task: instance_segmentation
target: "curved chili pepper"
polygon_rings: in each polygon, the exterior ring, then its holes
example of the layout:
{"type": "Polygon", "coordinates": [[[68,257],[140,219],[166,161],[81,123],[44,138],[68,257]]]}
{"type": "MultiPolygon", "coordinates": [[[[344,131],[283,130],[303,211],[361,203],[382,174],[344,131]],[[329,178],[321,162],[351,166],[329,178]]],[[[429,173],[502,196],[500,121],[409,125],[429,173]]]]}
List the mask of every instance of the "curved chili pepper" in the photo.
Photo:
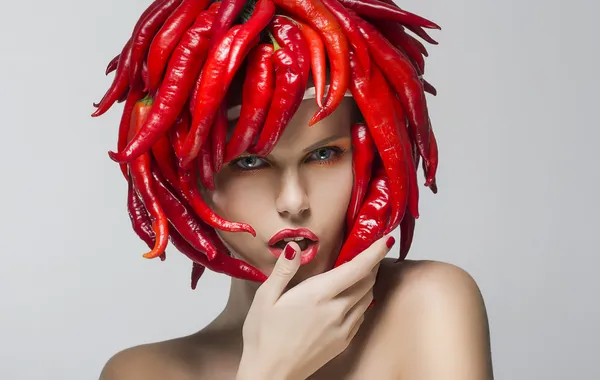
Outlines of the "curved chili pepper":
{"type": "Polygon", "coordinates": [[[427,42],[431,44],[436,45],[439,43],[431,37],[422,27],[411,25],[405,25],[405,27],[427,42]]]}
{"type": "Polygon", "coordinates": [[[142,63],[157,32],[177,7],[181,4],[182,0],[166,0],[156,7],[146,16],[141,24],[133,34],[132,39],[132,52],[131,63],[129,73],[129,80],[132,85],[138,85],[139,78],[141,78],[142,63]]]}
{"type": "Polygon", "coordinates": [[[153,184],[156,190],[157,197],[161,204],[168,220],[174,228],[170,233],[172,235],[176,231],[192,246],[197,250],[205,254],[208,260],[213,260],[217,254],[216,247],[206,238],[205,229],[201,221],[196,216],[194,212],[172,192],[155,166],[152,166],[152,172],[153,184]]]}
{"type": "Polygon", "coordinates": [[[365,200],[360,209],[358,217],[354,223],[351,231],[341,250],[335,263],[334,268],[352,260],[356,256],[367,248],[375,241],[384,236],[384,231],[387,226],[391,206],[390,195],[390,186],[389,181],[383,170],[377,169],[371,182],[365,200]]]}
{"type": "Polygon", "coordinates": [[[97,107],[96,111],[90,116],[97,117],[102,115],[110,109],[115,102],[119,99],[129,86],[129,67],[131,62],[132,44],[131,37],[123,48],[120,57],[113,82],[99,103],[94,103],[94,106],[97,107]]]}
{"type": "Polygon", "coordinates": [[[219,172],[223,163],[223,158],[228,129],[227,110],[227,103],[223,101],[217,112],[217,114],[210,132],[212,147],[213,169],[215,173],[219,172]]]}
{"type": "Polygon", "coordinates": [[[382,1],[376,0],[337,0],[344,6],[353,10],[360,15],[372,18],[386,20],[396,21],[408,25],[413,25],[433,29],[441,29],[438,25],[420,16],[403,10],[398,7],[394,7],[382,1]]]}
{"type": "Polygon", "coordinates": [[[429,142],[430,144],[429,149],[430,157],[429,155],[428,166],[426,172],[426,181],[425,186],[430,187],[435,184],[435,178],[437,170],[438,164],[438,148],[436,139],[433,131],[431,127],[431,121],[429,120],[429,142]]]}
{"type": "Polygon", "coordinates": [[[268,109],[272,99],[275,86],[275,78],[272,56],[274,50],[272,44],[261,44],[251,50],[248,56],[248,64],[242,90],[242,101],[239,120],[238,120],[231,137],[226,146],[224,157],[224,163],[229,162],[248,149],[258,135],[267,115],[268,109]]]}
{"type": "MultiPolygon", "coordinates": [[[[144,98],[144,92],[138,88],[134,88],[128,95],[123,111],[120,122],[118,133],[118,137],[117,146],[119,150],[123,149],[127,145],[131,126],[132,114],[137,102],[144,98]]],[[[128,171],[126,162],[119,164],[122,173],[127,180],[129,178],[128,171]]]]}
{"type": "MultiPolygon", "coordinates": [[[[134,231],[142,241],[146,243],[151,250],[156,245],[156,235],[152,227],[152,222],[141,200],[135,191],[133,183],[130,177],[128,177],[128,193],[127,204],[128,214],[134,231]]],[[[165,251],[160,256],[162,262],[166,259],[165,251]]]]}
{"type": "Polygon", "coordinates": [[[120,54],[116,56],[108,63],[108,64],[106,68],[105,75],[108,75],[117,69],[118,63],[120,58],[120,54]]]}
{"type": "Polygon", "coordinates": [[[149,90],[153,91],[157,88],[170,56],[178,45],[183,36],[192,25],[197,17],[207,6],[210,0],[179,0],[179,5],[171,14],[154,37],[149,48],[147,58],[149,81],[149,90]]]}
{"type": "Polygon", "coordinates": [[[429,93],[435,96],[437,95],[437,91],[434,86],[433,86],[428,82],[424,79],[422,79],[423,87],[424,91],[429,93]]]}
{"type": "Polygon", "coordinates": [[[329,90],[326,96],[325,104],[323,108],[316,112],[309,122],[309,127],[315,124],[332,113],[341,102],[347,89],[350,75],[348,56],[348,41],[335,17],[331,14],[320,0],[273,0],[276,5],[299,17],[310,24],[320,33],[324,40],[331,68],[331,82],[329,90]]]}
{"type": "Polygon", "coordinates": [[[198,17],[195,23],[185,34],[172,55],[166,75],[156,96],[155,103],[146,123],[124,149],[117,153],[110,151],[109,155],[115,162],[126,162],[134,159],[151,148],[156,142],[174,123],[184,107],[190,91],[206,56],[209,42],[207,35],[211,28],[213,15],[208,12],[203,12],[198,17]]]}
{"type": "Polygon", "coordinates": [[[151,147],[152,154],[157,164],[167,183],[176,188],[179,186],[179,180],[177,172],[177,167],[176,156],[169,139],[168,133],[166,133],[151,147]]]}
{"type": "Polygon", "coordinates": [[[197,284],[200,279],[205,271],[206,267],[202,265],[195,262],[192,263],[191,282],[191,286],[192,290],[196,290],[197,284]]]}
{"type": "Polygon", "coordinates": [[[326,79],[326,56],[324,43],[318,33],[311,27],[305,23],[295,20],[294,20],[303,35],[305,40],[308,44],[310,55],[310,67],[312,71],[315,90],[315,98],[318,107],[323,108],[323,98],[325,93],[326,79]]]}
{"type": "Polygon", "coordinates": [[[371,177],[374,157],[375,157],[375,146],[366,124],[362,123],[355,123],[351,129],[352,153],[352,162],[354,178],[352,192],[346,216],[346,225],[347,231],[351,230],[360,208],[364,200],[371,177]]]}
{"type": "Polygon", "coordinates": [[[408,212],[406,212],[400,224],[400,232],[401,234],[399,252],[399,257],[396,261],[396,263],[401,261],[405,259],[411,247],[413,239],[415,226],[415,218],[408,212]]]}
{"type": "Polygon", "coordinates": [[[349,41],[357,55],[360,65],[368,78],[370,75],[371,60],[366,42],[359,31],[348,16],[346,8],[336,0],[321,0],[330,12],[334,15],[346,34],[349,41]]]}
{"type": "Polygon", "coordinates": [[[422,82],[410,61],[402,54],[370,24],[349,11],[355,22],[369,44],[372,56],[377,64],[381,69],[400,98],[407,115],[409,125],[424,160],[428,160],[429,154],[429,142],[428,111],[422,82]]]}
{"type": "MultiPolygon", "coordinates": [[[[411,139],[409,135],[408,128],[406,121],[406,115],[399,99],[394,96],[393,101],[397,125],[397,129],[400,135],[400,139],[404,147],[404,152],[407,157],[408,177],[408,191],[407,209],[411,213],[412,217],[417,218],[419,217],[418,203],[419,201],[419,191],[417,179],[417,168],[414,163],[413,146],[411,139]]],[[[386,234],[391,232],[395,226],[391,227],[385,232],[386,234]]]]}
{"type": "Polygon", "coordinates": [[[421,41],[418,40],[411,35],[409,34],[402,28],[404,36],[409,40],[411,41],[411,44],[415,45],[424,57],[428,57],[429,55],[428,51],[421,41]]]}
{"type": "Polygon", "coordinates": [[[398,23],[382,20],[377,20],[377,29],[394,45],[411,60],[418,74],[423,75],[425,71],[425,63],[424,58],[420,49],[409,37],[404,30],[404,28],[398,23]]]}
{"type": "Polygon", "coordinates": [[[193,114],[191,128],[186,138],[182,153],[179,157],[179,167],[186,167],[196,158],[208,135],[212,124],[216,115],[216,111],[220,105],[227,90],[228,84],[224,84],[222,78],[223,68],[229,56],[229,51],[234,37],[241,27],[237,25],[230,29],[217,46],[212,50],[205,63],[199,78],[198,88],[196,92],[197,96],[193,106],[193,114]]]}
{"type": "Polygon", "coordinates": [[[305,90],[308,80],[308,76],[310,69],[310,51],[307,43],[304,38],[300,29],[292,20],[284,16],[275,15],[269,25],[269,29],[272,35],[277,42],[279,46],[288,48],[292,54],[294,54],[302,75],[302,86],[305,90]]]}
{"type": "Polygon", "coordinates": [[[248,149],[249,153],[264,156],[268,155],[272,150],[281,136],[287,125],[301,104],[305,88],[302,82],[302,73],[296,60],[296,56],[287,48],[280,48],[274,40],[275,45],[273,59],[276,77],[275,82],[275,89],[273,97],[265,123],[257,141],[253,146],[248,149]]]}
{"type": "MultiPolygon", "coordinates": [[[[129,163],[129,170],[134,186],[143,202],[146,208],[154,219],[153,228],[157,237],[154,248],[149,252],[143,255],[146,258],[154,258],[160,256],[165,250],[168,243],[168,222],[157,196],[151,180],[151,159],[149,153],[144,153],[133,161],[129,163]]],[[[147,97],[137,102],[132,113],[131,126],[129,133],[131,137],[144,123],[153,106],[151,98],[147,97]]]]}
{"type": "MultiPolygon", "coordinates": [[[[214,170],[212,160],[212,147],[211,141],[212,140],[208,139],[202,144],[197,161],[198,169],[202,186],[207,189],[211,191],[215,191],[214,176],[214,170]]],[[[185,168],[189,168],[189,165],[184,167],[185,168]]]]}
{"type": "Polygon", "coordinates": [[[233,23],[235,19],[245,6],[247,0],[221,0],[221,4],[212,27],[211,38],[211,43],[209,50],[213,48],[216,43],[220,40],[233,23]]]}
{"type": "Polygon", "coordinates": [[[255,281],[261,283],[265,281],[267,277],[256,268],[248,264],[241,260],[232,257],[223,252],[218,251],[213,260],[208,260],[202,252],[196,249],[191,245],[178,233],[175,231],[170,234],[171,241],[176,248],[194,262],[204,266],[209,269],[215,272],[220,273],[236,278],[251,281],[255,281]]]}
{"type": "Polygon", "coordinates": [[[409,179],[408,166],[409,152],[404,151],[406,145],[401,139],[402,137],[398,131],[393,102],[394,95],[381,71],[377,65],[373,65],[370,79],[361,72],[354,52],[350,51],[350,63],[353,79],[350,83],[350,90],[360,110],[366,121],[389,178],[392,201],[392,207],[390,224],[390,229],[394,229],[400,221],[407,205],[407,193],[409,186],[409,179]]]}
{"type": "Polygon", "coordinates": [[[275,6],[271,0],[259,0],[250,19],[245,24],[233,26],[213,49],[204,67],[197,99],[195,104],[191,130],[186,140],[183,155],[180,159],[180,166],[185,167],[197,156],[208,134],[217,110],[226,94],[235,73],[252,47],[259,42],[259,34],[266,26],[274,14],[275,6]]]}

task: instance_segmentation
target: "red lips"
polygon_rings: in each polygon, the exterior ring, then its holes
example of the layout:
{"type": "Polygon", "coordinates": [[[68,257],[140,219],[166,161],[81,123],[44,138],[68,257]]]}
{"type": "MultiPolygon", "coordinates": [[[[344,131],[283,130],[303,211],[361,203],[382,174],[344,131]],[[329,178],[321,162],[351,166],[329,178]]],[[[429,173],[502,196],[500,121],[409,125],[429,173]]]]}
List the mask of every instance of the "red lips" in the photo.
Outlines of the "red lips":
{"type": "Polygon", "coordinates": [[[311,231],[302,227],[301,229],[285,229],[278,232],[269,240],[268,245],[271,246],[275,245],[277,242],[286,238],[302,237],[306,239],[312,240],[314,242],[318,242],[318,237],[311,231]]]}

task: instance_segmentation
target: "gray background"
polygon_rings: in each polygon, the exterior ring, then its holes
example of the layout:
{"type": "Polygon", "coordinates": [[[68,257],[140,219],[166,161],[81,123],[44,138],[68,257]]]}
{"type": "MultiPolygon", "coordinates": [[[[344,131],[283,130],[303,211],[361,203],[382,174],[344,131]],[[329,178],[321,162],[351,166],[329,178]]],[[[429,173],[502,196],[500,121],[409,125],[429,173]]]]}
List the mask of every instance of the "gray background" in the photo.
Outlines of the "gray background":
{"type": "MultiPolygon", "coordinates": [[[[453,262],[469,271],[480,285],[489,309],[496,379],[599,379],[600,328],[598,234],[598,160],[594,153],[600,136],[597,118],[600,57],[598,53],[597,1],[502,0],[402,0],[401,6],[442,24],[444,31],[431,33],[441,44],[430,49],[426,76],[439,90],[438,98],[428,97],[440,148],[439,195],[422,191],[421,213],[411,259],[432,259],[453,262]]],[[[95,379],[106,360],[115,352],[129,346],[187,334],[205,325],[222,309],[228,292],[228,278],[207,272],[195,292],[189,289],[190,264],[183,256],[171,253],[165,263],[140,258],[146,247],[132,232],[126,210],[126,185],[116,164],[107,157],[107,150],[115,148],[121,104],[100,119],[91,119],[92,101],[98,101],[112,80],[103,76],[105,65],[119,50],[149,0],[53,1],[4,1],[0,13],[0,101],[2,133],[0,140],[1,189],[0,334],[0,379],[95,379]]]]}

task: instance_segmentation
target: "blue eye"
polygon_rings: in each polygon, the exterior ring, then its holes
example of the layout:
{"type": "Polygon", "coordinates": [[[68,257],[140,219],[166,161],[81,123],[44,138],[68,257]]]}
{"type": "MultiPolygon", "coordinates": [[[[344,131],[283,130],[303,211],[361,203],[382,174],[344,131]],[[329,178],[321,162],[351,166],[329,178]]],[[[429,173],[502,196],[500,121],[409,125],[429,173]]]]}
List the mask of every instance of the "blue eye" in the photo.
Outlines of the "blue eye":
{"type": "Polygon", "coordinates": [[[336,147],[322,147],[312,152],[306,161],[312,161],[319,164],[323,164],[332,163],[336,161],[341,157],[344,152],[344,150],[340,148],[336,147]]]}
{"type": "Polygon", "coordinates": [[[259,168],[264,161],[256,156],[245,156],[235,161],[235,165],[239,168],[246,170],[251,170],[259,168]]]}

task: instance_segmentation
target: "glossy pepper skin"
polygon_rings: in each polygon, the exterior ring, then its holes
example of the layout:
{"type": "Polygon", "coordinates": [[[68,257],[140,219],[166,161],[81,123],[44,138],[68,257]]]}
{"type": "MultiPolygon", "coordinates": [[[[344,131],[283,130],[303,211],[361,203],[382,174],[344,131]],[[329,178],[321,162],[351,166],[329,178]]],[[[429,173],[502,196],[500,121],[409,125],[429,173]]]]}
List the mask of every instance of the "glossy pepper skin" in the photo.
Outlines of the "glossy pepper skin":
{"type": "Polygon", "coordinates": [[[208,260],[204,254],[193,247],[178,233],[174,232],[170,236],[171,241],[176,248],[194,262],[199,264],[215,272],[225,274],[232,277],[261,283],[266,280],[266,276],[254,267],[238,259],[232,257],[221,251],[218,252],[212,260],[208,260]]]}
{"type": "Polygon", "coordinates": [[[248,153],[263,156],[268,155],[272,150],[281,136],[285,128],[301,104],[303,95],[305,90],[303,83],[302,73],[295,56],[288,48],[280,48],[275,44],[275,52],[273,57],[275,70],[276,80],[275,90],[273,97],[265,123],[257,141],[252,147],[248,149],[248,153]]]}
{"type": "Polygon", "coordinates": [[[337,0],[343,5],[353,10],[362,16],[394,21],[406,24],[413,25],[433,29],[441,29],[438,25],[424,18],[396,7],[389,5],[382,1],[376,0],[337,0]]]}
{"type": "Polygon", "coordinates": [[[212,157],[213,161],[212,164],[214,172],[216,173],[220,171],[223,163],[226,139],[228,126],[227,113],[227,102],[224,101],[219,108],[210,133],[212,148],[212,157]]]}
{"type": "Polygon", "coordinates": [[[183,108],[200,69],[206,57],[209,41],[207,34],[210,30],[214,13],[208,11],[200,14],[192,28],[188,29],[172,56],[163,82],[156,96],[154,107],[145,124],[123,150],[117,153],[109,151],[109,155],[115,162],[126,162],[134,159],[154,145],[167,130],[173,125],[183,108]]]}
{"type": "Polygon", "coordinates": [[[152,171],[153,184],[156,189],[157,197],[162,205],[168,220],[177,232],[182,235],[187,242],[193,247],[204,254],[210,260],[214,259],[217,253],[216,249],[207,238],[202,224],[190,209],[190,207],[180,200],[178,196],[170,189],[154,165],[152,171]]]}
{"type": "Polygon", "coordinates": [[[129,84],[129,70],[131,62],[132,46],[132,40],[130,39],[124,46],[120,54],[120,58],[116,69],[115,76],[111,85],[99,103],[93,105],[97,107],[95,112],[90,116],[97,117],[102,115],[109,110],[112,106],[122,95],[128,88],[129,84]]]}
{"type": "Polygon", "coordinates": [[[188,165],[195,159],[208,135],[217,110],[224,98],[235,73],[248,53],[259,40],[259,35],[274,15],[275,7],[271,0],[259,0],[250,19],[244,25],[236,25],[229,30],[211,52],[203,70],[192,120],[192,126],[185,143],[182,157],[180,157],[180,166],[184,167],[188,165]]]}
{"type": "Polygon", "coordinates": [[[141,74],[143,62],[146,55],[155,35],[170,15],[180,4],[182,0],[167,0],[162,2],[157,6],[146,16],[138,29],[134,33],[132,37],[132,50],[131,63],[129,73],[129,81],[133,87],[141,84],[141,74]]]}
{"type": "Polygon", "coordinates": [[[212,27],[210,48],[214,47],[214,46],[232,25],[235,19],[245,6],[247,0],[221,0],[221,5],[218,12],[212,27]]]}
{"type": "Polygon", "coordinates": [[[270,44],[260,44],[249,53],[247,70],[242,89],[242,101],[240,115],[233,132],[232,136],[226,146],[224,158],[225,163],[229,162],[247,150],[258,135],[265,120],[272,100],[275,87],[275,72],[273,64],[273,57],[274,47],[270,44]]]}
{"type": "Polygon", "coordinates": [[[310,66],[310,51],[307,43],[304,38],[300,29],[295,22],[285,16],[275,15],[272,20],[269,26],[269,30],[279,46],[288,48],[295,57],[302,75],[302,86],[306,88],[310,66]]]}
{"type": "MultiPolygon", "coordinates": [[[[145,208],[142,201],[137,194],[134,188],[131,178],[128,178],[128,187],[127,208],[129,217],[134,231],[142,241],[144,241],[151,250],[156,245],[156,235],[152,227],[152,221],[145,208]]],[[[163,262],[166,258],[165,251],[159,256],[163,262]]]]}
{"type": "Polygon", "coordinates": [[[352,162],[354,179],[350,202],[348,207],[346,221],[346,230],[350,231],[356,219],[359,209],[363,202],[371,179],[372,171],[375,155],[375,146],[366,124],[362,123],[356,123],[351,128],[352,154],[352,162]]]}
{"type": "MultiPolygon", "coordinates": [[[[163,254],[168,243],[168,221],[162,206],[162,203],[157,196],[155,187],[153,186],[151,174],[151,160],[150,153],[144,153],[133,161],[129,163],[129,172],[131,176],[133,184],[146,208],[150,213],[154,221],[152,226],[156,236],[156,242],[154,248],[149,252],[143,255],[146,258],[154,258],[163,254]]],[[[153,106],[152,99],[147,97],[137,102],[132,113],[130,132],[130,136],[138,130],[145,121],[153,106]]]]}
{"type": "Polygon", "coordinates": [[[370,78],[366,78],[360,70],[355,54],[350,52],[350,64],[352,72],[351,92],[362,114],[366,121],[390,181],[390,188],[392,199],[392,214],[389,228],[393,230],[399,223],[406,209],[409,182],[408,165],[407,161],[410,157],[405,150],[406,144],[401,141],[402,134],[397,133],[398,124],[395,117],[393,100],[394,96],[385,78],[378,67],[373,65],[370,78]]]}
{"type": "MultiPolygon", "coordinates": [[[[128,142],[132,114],[137,102],[145,97],[144,93],[141,88],[136,88],[128,93],[123,112],[121,117],[118,135],[117,147],[120,150],[124,149],[128,142]]],[[[128,169],[126,163],[120,163],[119,165],[125,179],[129,179],[128,169]]]]}
{"type": "Polygon", "coordinates": [[[348,51],[349,51],[348,41],[335,17],[329,12],[323,3],[318,0],[274,0],[275,5],[298,17],[309,24],[318,31],[324,40],[328,55],[330,59],[331,71],[331,81],[330,88],[326,96],[324,107],[317,111],[310,121],[308,126],[312,126],[333,112],[341,102],[348,87],[349,77],[348,51]]]}
{"type": "Polygon", "coordinates": [[[384,232],[388,224],[390,213],[390,184],[384,170],[380,168],[375,172],[370,184],[365,200],[360,209],[359,214],[346,241],[345,242],[335,263],[334,268],[351,260],[367,248],[375,241],[384,236],[384,232]]]}
{"type": "Polygon", "coordinates": [[[323,98],[325,93],[326,79],[326,58],[325,47],[323,41],[317,32],[307,24],[296,20],[295,22],[298,26],[305,40],[308,45],[310,57],[310,68],[312,72],[315,91],[315,99],[318,107],[323,108],[323,98]]]}
{"type": "Polygon", "coordinates": [[[204,10],[209,2],[209,0],[179,0],[177,7],[163,24],[158,33],[153,39],[149,48],[147,61],[148,63],[148,80],[149,90],[153,91],[158,88],[159,83],[170,56],[187,30],[194,22],[200,12],[204,10]]]}

